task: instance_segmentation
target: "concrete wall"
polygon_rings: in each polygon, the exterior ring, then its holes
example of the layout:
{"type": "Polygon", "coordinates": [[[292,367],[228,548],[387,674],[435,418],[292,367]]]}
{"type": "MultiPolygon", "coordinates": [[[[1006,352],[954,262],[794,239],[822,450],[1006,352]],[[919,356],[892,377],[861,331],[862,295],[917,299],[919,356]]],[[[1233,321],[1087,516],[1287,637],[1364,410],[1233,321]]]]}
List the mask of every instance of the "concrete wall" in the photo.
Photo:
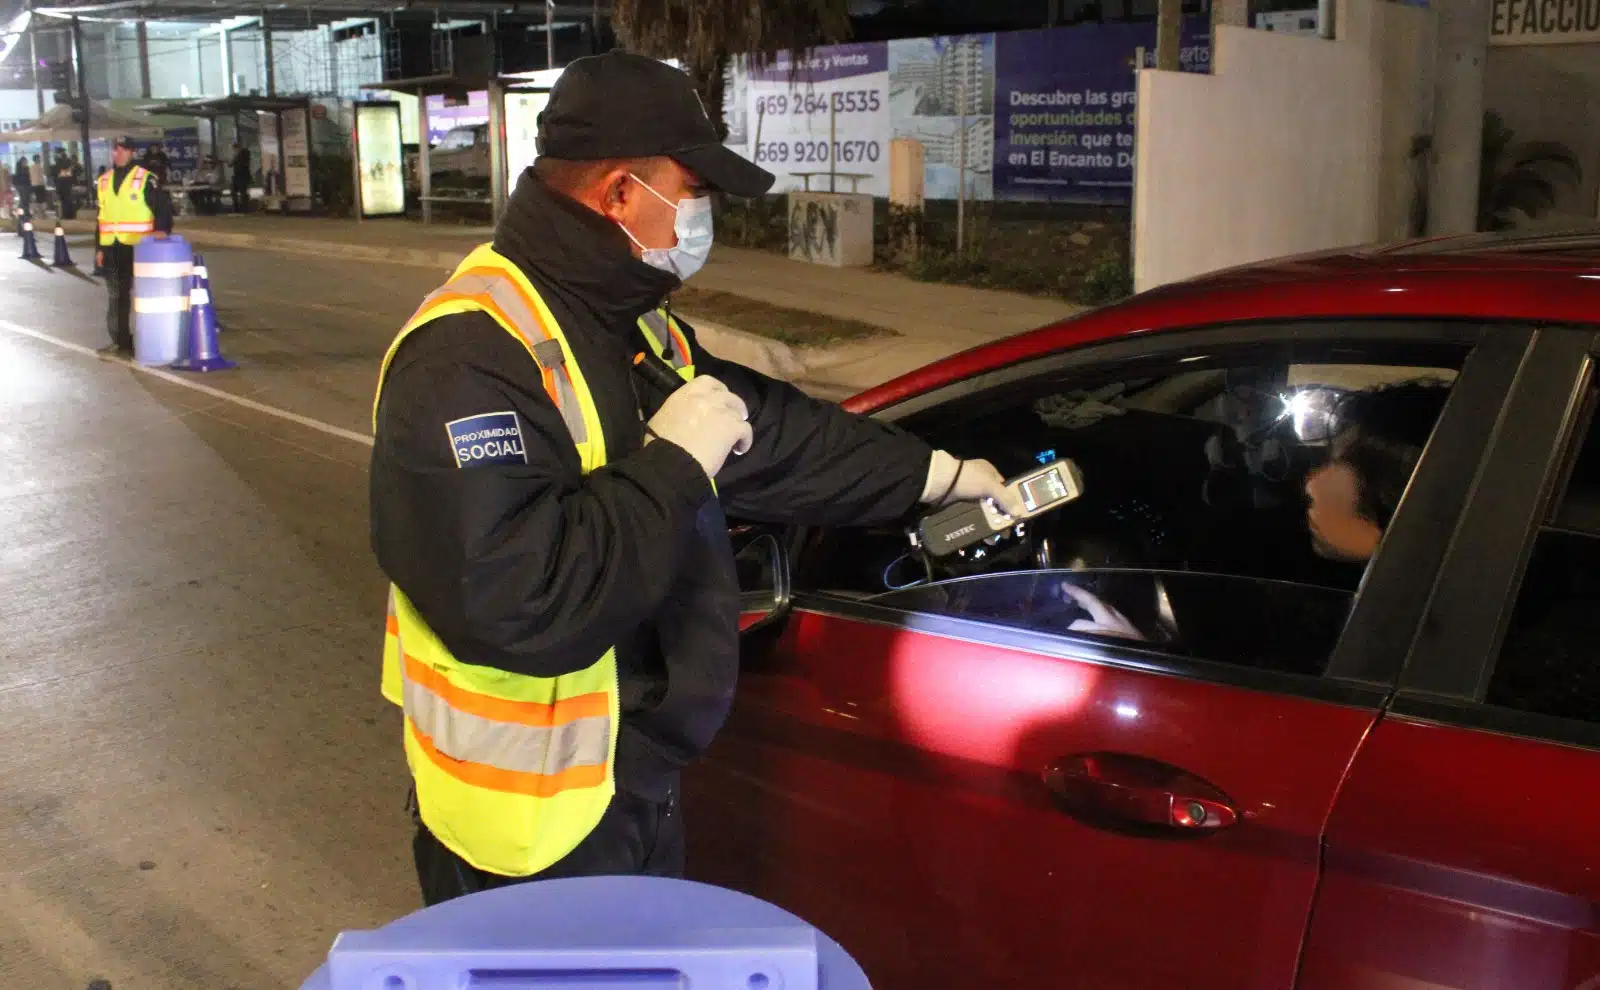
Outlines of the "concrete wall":
{"type": "Polygon", "coordinates": [[[1222,268],[1287,254],[1406,236],[1416,186],[1409,154],[1414,135],[1426,133],[1431,94],[1432,14],[1425,10],[1372,0],[1343,0],[1338,11],[1339,40],[1332,42],[1240,28],[1222,28],[1214,40],[1214,75],[1143,71],[1139,78],[1134,216],[1136,288],[1143,289],[1222,268]]]}
{"type": "Polygon", "coordinates": [[[1486,65],[1485,108],[1498,112],[1515,134],[1515,141],[1557,141],[1566,145],[1583,165],[1583,182],[1575,189],[1563,191],[1552,219],[1559,224],[1563,217],[1597,217],[1597,197],[1600,193],[1600,44],[1491,47],[1486,65]]]}

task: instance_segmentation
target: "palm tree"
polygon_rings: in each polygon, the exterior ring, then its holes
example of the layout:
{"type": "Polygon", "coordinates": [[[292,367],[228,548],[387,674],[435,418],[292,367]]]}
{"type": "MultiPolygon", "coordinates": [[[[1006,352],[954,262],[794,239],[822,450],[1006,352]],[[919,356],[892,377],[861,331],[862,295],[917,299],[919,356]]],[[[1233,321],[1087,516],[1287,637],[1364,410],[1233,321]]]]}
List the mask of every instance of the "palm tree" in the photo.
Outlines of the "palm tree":
{"type": "Polygon", "coordinates": [[[1561,190],[1576,188],[1582,179],[1582,169],[1574,153],[1562,143],[1550,141],[1513,142],[1514,133],[1496,112],[1485,113],[1480,170],[1478,229],[1488,231],[1509,229],[1515,225],[1514,210],[1532,218],[1552,209],[1561,190]]]}
{"type": "Polygon", "coordinates": [[[745,54],[756,68],[767,66],[776,54],[785,50],[799,52],[817,45],[843,41],[851,34],[847,0],[619,0],[615,0],[612,19],[620,38],[633,51],[662,58],[679,58],[693,79],[707,109],[725,136],[727,127],[722,117],[723,95],[730,56],[745,54]]]}

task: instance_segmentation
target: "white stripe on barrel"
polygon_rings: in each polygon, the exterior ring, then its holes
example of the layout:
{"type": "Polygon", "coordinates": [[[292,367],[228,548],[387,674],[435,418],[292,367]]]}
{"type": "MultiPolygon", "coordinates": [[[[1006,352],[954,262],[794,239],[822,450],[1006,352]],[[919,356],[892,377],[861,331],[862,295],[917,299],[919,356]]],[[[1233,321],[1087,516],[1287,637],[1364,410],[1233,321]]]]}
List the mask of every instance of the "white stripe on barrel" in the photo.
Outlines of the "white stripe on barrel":
{"type": "Polygon", "coordinates": [[[163,314],[184,313],[190,308],[191,296],[174,296],[134,297],[132,306],[133,312],[141,314],[163,314]]]}
{"type": "Polygon", "coordinates": [[[136,278],[148,278],[163,279],[182,278],[190,275],[195,270],[190,262],[135,262],[133,269],[133,273],[136,278]]]}

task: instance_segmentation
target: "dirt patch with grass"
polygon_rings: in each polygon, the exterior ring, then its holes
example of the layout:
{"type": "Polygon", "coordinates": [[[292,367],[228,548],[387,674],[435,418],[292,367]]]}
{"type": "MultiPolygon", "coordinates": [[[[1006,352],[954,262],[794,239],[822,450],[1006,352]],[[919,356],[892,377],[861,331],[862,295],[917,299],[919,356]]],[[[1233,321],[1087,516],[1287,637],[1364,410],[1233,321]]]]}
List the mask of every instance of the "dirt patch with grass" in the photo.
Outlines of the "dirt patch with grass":
{"type": "Polygon", "coordinates": [[[873,324],[775,305],[723,292],[685,286],[672,295],[671,307],[684,313],[795,347],[814,347],[875,337],[896,336],[895,331],[873,324]]]}

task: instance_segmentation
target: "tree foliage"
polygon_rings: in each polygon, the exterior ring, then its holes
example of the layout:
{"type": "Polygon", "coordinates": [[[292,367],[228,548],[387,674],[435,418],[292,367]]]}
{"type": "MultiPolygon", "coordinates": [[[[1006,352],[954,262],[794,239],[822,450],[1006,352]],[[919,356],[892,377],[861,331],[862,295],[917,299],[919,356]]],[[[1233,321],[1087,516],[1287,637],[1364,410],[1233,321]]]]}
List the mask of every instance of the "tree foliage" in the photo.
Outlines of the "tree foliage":
{"type": "Polygon", "coordinates": [[[1514,133],[1497,113],[1485,113],[1480,164],[1479,207],[1479,230],[1502,230],[1515,226],[1515,212],[1532,218],[1553,208],[1561,190],[1575,188],[1582,180],[1581,165],[1571,150],[1563,144],[1551,141],[1516,142],[1514,133]]]}
{"type": "Polygon", "coordinates": [[[723,93],[730,58],[743,54],[756,68],[771,64],[773,57],[783,51],[805,51],[817,45],[843,41],[851,34],[847,0],[614,0],[613,21],[620,39],[631,50],[654,57],[679,59],[694,80],[706,108],[724,134],[727,126],[722,119],[723,93]]]}

